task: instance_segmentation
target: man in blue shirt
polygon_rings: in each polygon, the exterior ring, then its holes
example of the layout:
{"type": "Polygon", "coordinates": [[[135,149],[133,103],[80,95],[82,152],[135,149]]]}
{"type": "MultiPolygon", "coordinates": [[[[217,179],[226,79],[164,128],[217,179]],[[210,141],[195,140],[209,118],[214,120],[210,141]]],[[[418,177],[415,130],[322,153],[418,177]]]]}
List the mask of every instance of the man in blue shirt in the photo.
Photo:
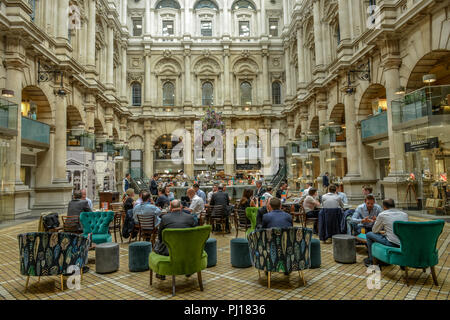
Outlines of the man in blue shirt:
{"type": "Polygon", "coordinates": [[[165,193],[165,188],[161,188],[158,190],[159,196],[156,201],[155,204],[157,207],[162,208],[168,207],[170,204],[169,198],[168,197],[165,193]]]}
{"type": "Polygon", "coordinates": [[[203,191],[199,188],[199,184],[194,184],[193,187],[194,190],[199,197],[202,198],[202,199],[205,204],[207,203],[206,199],[206,195],[204,191],[203,191]]]}
{"type": "Polygon", "coordinates": [[[141,215],[153,215],[156,217],[155,226],[159,224],[161,220],[159,216],[161,214],[161,210],[157,207],[155,205],[151,204],[151,194],[148,192],[143,192],[142,197],[142,203],[137,205],[133,210],[133,217],[136,224],[139,224],[138,217],[136,216],[141,215]]]}
{"type": "Polygon", "coordinates": [[[123,192],[126,193],[126,192],[130,187],[130,175],[131,174],[127,173],[123,181],[123,192]]]}
{"type": "Polygon", "coordinates": [[[272,197],[267,205],[267,209],[268,213],[263,215],[262,227],[263,229],[276,228],[289,228],[293,226],[292,216],[284,211],[280,210],[281,206],[281,200],[275,197],[272,197]]]}
{"type": "Polygon", "coordinates": [[[338,195],[341,199],[344,205],[347,205],[348,204],[348,200],[347,195],[343,192],[337,192],[338,195]]]}
{"type": "Polygon", "coordinates": [[[357,234],[361,233],[361,228],[365,226],[366,232],[371,231],[374,223],[378,214],[384,210],[379,205],[375,203],[375,199],[373,195],[370,194],[365,197],[365,202],[357,207],[350,221],[351,226],[357,234]]]}

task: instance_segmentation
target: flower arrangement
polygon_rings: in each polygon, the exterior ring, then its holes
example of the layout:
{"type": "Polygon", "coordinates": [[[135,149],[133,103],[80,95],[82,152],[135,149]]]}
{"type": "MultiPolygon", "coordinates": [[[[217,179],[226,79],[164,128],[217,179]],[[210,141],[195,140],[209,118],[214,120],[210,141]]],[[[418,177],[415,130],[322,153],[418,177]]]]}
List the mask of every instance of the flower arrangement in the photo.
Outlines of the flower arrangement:
{"type": "Polygon", "coordinates": [[[214,110],[210,108],[209,107],[205,115],[202,119],[202,129],[203,131],[207,131],[209,129],[216,129],[220,130],[224,135],[225,131],[225,125],[222,119],[222,114],[221,112],[217,112],[214,110]]]}

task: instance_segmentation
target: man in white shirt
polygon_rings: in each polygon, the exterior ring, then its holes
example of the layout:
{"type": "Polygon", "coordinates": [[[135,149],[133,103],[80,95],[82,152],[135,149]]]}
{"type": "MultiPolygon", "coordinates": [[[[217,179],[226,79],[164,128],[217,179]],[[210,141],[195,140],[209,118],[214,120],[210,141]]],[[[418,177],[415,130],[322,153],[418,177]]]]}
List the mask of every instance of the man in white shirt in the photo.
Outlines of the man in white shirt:
{"type": "Polygon", "coordinates": [[[366,266],[372,265],[372,256],[371,249],[373,243],[377,242],[382,244],[386,246],[395,247],[400,247],[400,239],[394,233],[393,229],[393,225],[395,221],[408,221],[408,217],[407,213],[401,211],[395,208],[395,204],[394,200],[390,199],[383,200],[383,205],[384,211],[380,213],[376,219],[374,226],[373,224],[372,232],[367,233],[366,237],[368,249],[368,258],[365,259],[364,262],[366,266]]]}
{"type": "Polygon", "coordinates": [[[81,190],[82,198],[80,199],[85,200],[87,201],[89,206],[91,209],[92,211],[93,209],[93,205],[92,201],[88,198],[87,197],[86,189],[83,189],[81,190]]]}
{"type": "Polygon", "coordinates": [[[302,198],[303,198],[309,195],[309,190],[312,188],[313,184],[312,182],[307,182],[306,184],[306,188],[304,190],[302,194],[302,198]]]}
{"type": "Polygon", "coordinates": [[[191,188],[187,190],[187,196],[190,198],[191,202],[190,207],[185,209],[187,210],[196,217],[199,218],[200,214],[204,209],[205,205],[203,199],[199,196],[197,195],[195,190],[191,188]]]}
{"type": "Polygon", "coordinates": [[[336,192],[336,190],[337,190],[335,185],[330,185],[328,189],[328,193],[322,196],[322,207],[326,209],[343,208],[344,205],[342,200],[336,192]]]}
{"type": "Polygon", "coordinates": [[[207,203],[209,203],[211,201],[212,195],[218,191],[218,184],[214,184],[212,191],[209,192],[207,196],[207,203]]]}

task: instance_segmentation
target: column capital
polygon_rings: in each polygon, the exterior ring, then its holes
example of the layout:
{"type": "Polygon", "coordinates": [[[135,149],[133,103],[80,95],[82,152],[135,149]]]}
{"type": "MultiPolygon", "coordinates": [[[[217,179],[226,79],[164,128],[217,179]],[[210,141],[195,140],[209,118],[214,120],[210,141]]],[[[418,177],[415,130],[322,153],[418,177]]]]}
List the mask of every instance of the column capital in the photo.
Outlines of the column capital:
{"type": "Polygon", "coordinates": [[[152,130],[152,124],[150,120],[146,120],[144,123],[144,132],[148,132],[152,130]]]}

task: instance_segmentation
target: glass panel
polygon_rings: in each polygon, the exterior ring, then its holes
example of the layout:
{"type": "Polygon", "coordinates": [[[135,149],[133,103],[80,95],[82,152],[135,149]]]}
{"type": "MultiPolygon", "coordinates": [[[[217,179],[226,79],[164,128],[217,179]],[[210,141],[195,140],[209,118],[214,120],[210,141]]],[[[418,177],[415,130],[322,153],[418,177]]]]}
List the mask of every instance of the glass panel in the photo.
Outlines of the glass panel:
{"type": "Polygon", "coordinates": [[[274,37],[278,37],[278,19],[269,19],[269,34],[274,37]]]}
{"type": "Polygon", "coordinates": [[[166,106],[174,106],[175,94],[175,90],[174,85],[170,82],[166,82],[163,87],[163,105],[166,106]]]}
{"type": "Polygon", "coordinates": [[[158,2],[156,6],[156,9],[167,8],[180,9],[180,6],[178,2],[174,0],[162,0],[158,2]]]}
{"type": "Polygon", "coordinates": [[[133,106],[141,106],[141,85],[138,83],[134,83],[132,86],[132,96],[133,106]]]}
{"type": "Polygon", "coordinates": [[[248,82],[243,82],[240,87],[241,87],[241,105],[251,105],[252,103],[252,87],[250,83],[248,82]]]}
{"type": "Polygon", "coordinates": [[[201,35],[204,36],[212,36],[212,22],[210,21],[201,21],[201,35]]]}
{"type": "Polygon", "coordinates": [[[274,82],[272,85],[272,96],[273,104],[281,104],[281,86],[279,82],[274,82]]]}
{"type": "Polygon", "coordinates": [[[133,36],[141,36],[142,34],[142,19],[133,19],[133,36]]]}
{"type": "Polygon", "coordinates": [[[0,99],[0,127],[3,128],[13,130],[17,130],[17,113],[18,105],[1,98],[0,99]]]}
{"type": "Polygon", "coordinates": [[[236,10],[241,9],[247,9],[256,10],[255,7],[252,2],[251,2],[247,0],[237,0],[239,1],[235,1],[232,6],[232,9],[236,10]]]}
{"type": "Polygon", "coordinates": [[[250,35],[250,25],[249,21],[239,21],[239,35],[242,37],[249,37],[250,35]]]}
{"type": "Polygon", "coordinates": [[[163,22],[163,27],[162,32],[164,37],[165,36],[174,35],[174,22],[171,20],[166,20],[164,21],[163,22]]]}
{"type": "Polygon", "coordinates": [[[206,8],[219,10],[215,3],[209,0],[201,0],[195,5],[194,9],[199,9],[206,8]]]}
{"type": "Polygon", "coordinates": [[[22,117],[22,129],[21,131],[22,135],[22,139],[25,139],[42,143],[49,144],[50,126],[47,124],[34,120],[30,119],[26,117],[22,117]]]}
{"type": "Polygon", "coordinates": [[[382,134],[387,134],[388,130],[387,117],[387,112],[382,112],[382,113],[372,116],[366,119],[361,121],[361,133],[362,139],[364,139],[382,134]]]}
{"type": "Polygon", "coordinates": [[[202,105],[206,106],[210,106],[213,105],[213,85],[209,82],[205,82],[202,87],[202,105]]]}

